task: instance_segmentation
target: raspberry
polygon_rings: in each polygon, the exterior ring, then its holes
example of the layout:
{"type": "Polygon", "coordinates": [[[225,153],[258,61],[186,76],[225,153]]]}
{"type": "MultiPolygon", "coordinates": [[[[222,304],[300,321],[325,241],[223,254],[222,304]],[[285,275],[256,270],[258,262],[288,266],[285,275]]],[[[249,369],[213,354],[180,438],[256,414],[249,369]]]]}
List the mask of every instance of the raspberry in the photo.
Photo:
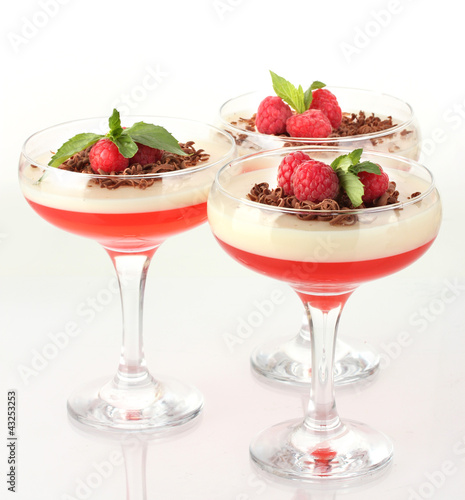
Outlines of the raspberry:
{"type": "Polygon", "coordinates": [[[362,197],[363,203],[370,203],[384,194],[387,190],[389,186],[389,178],[387,174],[379,166],[381,174],[370,173],[363,171],[358,174],[359,180],[363,183],[364,187],[364,194],[362,197]]]}
{"type": "Polygon", "coordinates": [[[137,142],[138,150],[134,156],[130,160],[130,165],[137,163],[141,165],[146,165],[151,163],[155,163],[161,159],[163,155],[163,150],[157,149],[138,143],[137,142]]]}
{"type": "Polygon", "coordinates": [[[286,131],[286,120],[293,114],[291,109],[279,96],[267,96],[260,104],[256,113],[255,124],[258,131],[265,134],[284,134],[286,131]]]}
{"type": "Polygon", "coordinates": [[[278,168],[278,176],[277,174],[278,185],[283,188],[285,195],[293,195],[294,191],[292,181],[292,176],[295,170],[303,161],[310,160],[310,158],[307,154],[300,151],[296,151],[285,156],[281,162],[278,168]]]}
{"type": "Polygon", "coordinates": [[[98,141],[91,149],[89,153],[89,159],[92,170],[97,173],[101,170],[107,173],[123,171],[129,164],[129,160],[120,153],[117,146],[109,138],[103,138],[98,141]]]}
{"type": "Polygon", "coordinates": [[[326,89],[318,89],[312,92],[313,98],[309,109],[319,109],[326,115],[330,122],[332,127],[336,130],[341,125],[342,117],[342,112],[337,100],[336,96],[326,89]]]}
{"type": "Polygon", "coordinates": [[[310,109],[301,114],[292,115],[286,122],[286,130],[291,137],[322,138],[328,137],[332,131],[331,123],[322,111],[310,109]]]}
{"type": "Polygon", "coordinates": [[[309,201],[315,203],[328,199],[334,198],[337,194],[339,190],[339,180],[337,175],[331,166],[319,161],[313,160],[309,160],[301,163],[297,168],[294,173],[292,180],[294,188],[294,193],[297,199],[301,201],[309,201]]]}

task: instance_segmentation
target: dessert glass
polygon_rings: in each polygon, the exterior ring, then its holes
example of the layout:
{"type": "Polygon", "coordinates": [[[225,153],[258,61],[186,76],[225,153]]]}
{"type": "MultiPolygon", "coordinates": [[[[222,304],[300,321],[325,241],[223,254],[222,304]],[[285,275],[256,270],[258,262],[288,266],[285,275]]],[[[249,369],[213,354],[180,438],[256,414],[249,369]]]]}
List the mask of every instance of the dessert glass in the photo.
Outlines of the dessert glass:
{"type": "Polygon", "coordinates": [[[23,146],[19,167],[19,178],[23,195],[35,211],[47,221],[63,230],[92,239],[101,244],[110,256],[117,273],[121,295],[123,318],[123,334],[121,354],[117,371],[113,378],[94,382],[79,390],[68,399],[68,411],[70,416],[80,422],[100,429],[132,431],[164,431],[189,421],[199,414],[203,405],[203,397],[195,388],[168,378],[159,380],[151,375],[146,365],[143,346],[142,322],[144,287],[151,258],[164,240],[203,223],[207,217],[207,198],[212,181],[219,167],[235,156],[235,145],[229,134],[207,124],[175,118],[143,116],[124,117],[125,127],[141,121],[163,126],[182,142],[195,141],[194,147],[210,154],[210,159],[189,168],[157,174],[124,176],[125,185],[115,188],[115,182],[121,180],[123,176],[111,175],[90,175],[47,166],[53,152],[71,137],[83,131],[101,133],[105,120],[99,118],[74,121],[49,128],[32,135],[23,146]]]}
{"type": "MultiPolygon", "coordinates": [[[[339,147],[350,150],[361,148],[365,151],[371,150],[399,155],[415,160],[419,160],[421,139],[417,120],[410,106],[398,98],[385,94],[366,90],[346,88],[328,87],[337,97],[343,113],[354,114],[365,111],[367,116],[372,113],[381,118],[392,117],[395,126],[387,130],[355,136],[317,139],[311,138],[294,138],[264,134],[251,130],[247,130],[247,122],[239,120],[243,118],[250,118],[256,111],[262,99],[268,95],[265,91],[248,93],[232,99],[223,104],[220,110],[220,126],[235,138],[240,156],[258,151],[301,145],[309,147],[339,147]]],[[[251,365],[257,373],[271,380],[307,388],[311,380],[311,361],[308,356],[310,341],[307,317],[304,313],[298,334],[290,339],[273,339],[257,347],[251,355],[251,365]]],[[[338,339],[336,346],[335,377],[335,385],[347,385],[367,378],[376,373],[380,362],[379,355],[365,343],[356,339],[344,340],[338,339]]]]}
{"type": "Polygon", "coordinates": [[[363,154],[362,159],[380,164],[401,193],[398,203],[381,207],[340,211],[297,210],[266,205],[250,201],[246,196],[255,183],[268,182],[274,186],[278,165],[286,154],[299,150],[306,152],[311,158],[329,163],[348,151],[336,149],[286,148],[253,154],[233,160],[218,172],[208,200],[208,217],[213,234],[227,253],[248,268],[289,284],[298,294],[306,310],[311,343],[312,373],[309,405],[304,418],[284,422],[262,432],[251,442],[250,451],[252,458],[262,469],[282,477],[307,480],[318,480],[323,478],[342,479],[370,474],[385,467],[392,458],[392,445],[386,437],[361,423],[341,420],[337,413],[334,392],[334,359],[336,334],[341,312],[352,292],[362,283],[389,275],[411,264],[427,250],[437,235],[441,219],[441,203],[431,175],[426,168],[412,160],[372,152],[363,154]],[[331,220],[303,220],[299,217],[328,216],[331,220]],[[344,218],[345,224],[336,224],[335,217],[344,218]],[[416,191],[422,194],[409,198],[416,191]]]}

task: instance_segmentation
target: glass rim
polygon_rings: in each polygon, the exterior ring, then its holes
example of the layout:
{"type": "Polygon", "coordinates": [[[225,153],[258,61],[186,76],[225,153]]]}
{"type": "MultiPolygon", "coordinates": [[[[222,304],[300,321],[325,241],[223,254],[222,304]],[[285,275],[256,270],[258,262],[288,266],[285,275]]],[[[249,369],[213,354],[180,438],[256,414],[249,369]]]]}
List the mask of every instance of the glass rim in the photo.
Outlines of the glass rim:
{"type": "Polygon", "coordinates": [[[343,215],[363,215],[376,214],[387,211],[400,210],[406,207],[420,202],[431,194],[436,188],[434,176],[428,168],[419,162],[398,155],[381,153],[373,151],[369,151],[362,153],[372,156],[398,161],[405,164],[413,165],[428,174],[430,181],[428,188],[417,196],[410,199],[392,204],[374,207],[332,210],[300,209],[273,206],[252,201],[243,197],[237,197],[230,193],[221,183],[220,178],[227,169],[256,158],[276,156],[281,156],[285,153],[289,153],[297,151],[302,151],[307,153],[316,152],[336,152],[341,155],[350,153],[352,150],[338,148],[298,146],[299,147],[280,148],[256,152],[233,159],[226,164],[215,174],[214,185],[225,195],[236,202],[258,209],[276,213],[296,215],[313,215],[328,216],[332,215],[336,216],[343,215]]]}
{"type": "Polygon", "coordinates": [[[170,116],[154,115],[123,115],[122,122],[124,118],[135,119],[143,119],[168,120],[187,123],[193,125],[205,127],[220,134],[230,143],[230,147],[224,155],[216,161],[167,172],[161,172],[145,174],[115,175],[107,174],[87,173],[75,172],[44,164],[33,158],[25,151],[30,141],[42,134],[65,126],[87,122],[96,122],[104,120],[108,121],[108,117],[99,116],[95,117],[77,119],[59,123],[42,129],[31,134],[24,142],[21,148],[21,154],[31,165],[35,165],[45,171],[54,172],[58,171],[64,175],[76,175],[82,177],[84,174],[86,179],[97,179],[130,180],[149,179],[167,177],[172,177],[200,171],[213,167],[224,162],[226,157],[228,157],[234,153],[236,146],[234,139],[229,133],[215,126],[205,122],[189,119],[170,116]]]}
{"type": "Polygon", "coordinates": [[[408,107],[410,118],[401,122],[391,128],[376,132],[365,134],[340,137],[312,138],[295,137],[266,134],[261,133],[257,131],[252,131],[246,130],[231,124],[223,118],[223,109],[237,99],[256,94],[261,93],[261,89],[245,93],[231,98],[222,104],[220,108],[220,118],[222,125],[226,125],[234,130],[234,132],[247,134],[253,137],[266,137],[285,142],[298,142],[311,144],[316,142],[330,144],[336,142],[341,143],[359,141],[382,138],[397,132],[408,126],[414,121],[415,117],[413,109],[410,104],[403,100],[390,94],[366,89],[346,87],[329,86],[323,88],[347,91],[352,91],[385,97],[396,101],[408,107]]]}

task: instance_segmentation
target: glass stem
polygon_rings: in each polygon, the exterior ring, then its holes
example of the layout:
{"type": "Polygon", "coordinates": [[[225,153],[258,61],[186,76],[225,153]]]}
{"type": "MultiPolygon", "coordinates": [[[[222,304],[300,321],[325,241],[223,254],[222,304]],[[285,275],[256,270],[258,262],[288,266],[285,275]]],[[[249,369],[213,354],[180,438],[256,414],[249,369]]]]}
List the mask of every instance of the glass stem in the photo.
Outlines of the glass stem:
{"type": "Polygon", "coordinates": [[[325,299],[318,297],[316,301],[308,297],[303,298],[309,324],[312,358],[312,372],[310,396],[307,413],[304,424],[308,428],[315,432],[321,433],[328,438],[333,434],[337,434],[341,429],[342,425],[336,409],[334,389],[334,364],[337,330],[342,310],[345,303],[351,292],[325,299]]]}
{"type": "Polygon", "coordinates": [[[123,328],[123,336],[120,360],[115,380],[116,384],[120,387],[147,384],[150,375],[146,366],[143,344],[143,303],[146,278],[151,259],[156,249],[142,253],[134,254],[118,253],[107,249],[117,273],[121,296],[123,328]]]}

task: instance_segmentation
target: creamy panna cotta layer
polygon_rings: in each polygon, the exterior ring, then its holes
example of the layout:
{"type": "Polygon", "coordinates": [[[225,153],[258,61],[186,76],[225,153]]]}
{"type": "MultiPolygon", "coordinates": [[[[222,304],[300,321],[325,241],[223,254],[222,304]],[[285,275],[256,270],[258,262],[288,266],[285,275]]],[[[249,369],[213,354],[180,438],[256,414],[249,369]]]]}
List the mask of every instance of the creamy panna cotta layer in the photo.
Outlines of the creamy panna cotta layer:
{"type": "Polygon", "coordinates": [[[131,213],[169,210],[198,204],[206,202],[212,181],[216,172],[222,165],[221,159],[227,160],[232,158],[231,144],[220,135],[217,139],[195,141],[195,149],[204,149],[210,156],[209,160],[192,168],[188,168],[167,174],[161,174],[153,185],[145,189],[141,189],[130,186],[121,186],[114,190],[103,188],[91,182],[88,174],[76,173],[49,167],[40,167],[47,164],[51,157],[50,153],[43,153],[35,157],[36,163],[26,165],[21,170],[21,183],[24,196],[33,202],[53,208],[72,211],[94,213],[131,213]]]}
{"type": "Polygon", "coordinates": [[[209,222],[216,237],[233,247],[259,255],[273,258],[303,262],[349,262],[376,259],[400,254],[417,248],[432,241],[438,233],[441,217],[441,207],[438,194],[435,188],[420,201],[411,202],[406,198],[416,191],[427,193],[431,182],[399,169],[390,169],[383,163],[383,168],[397,185],[400,194],[399,201],[407,203],[394,210],[393,205],[377,209],[359,210],[357,223],[350,226],[333,226],[327,221],[305,221],[283,211],[247,200],[246,196],[255,183],[268,182],[271,187],[275,187],[278,160],[264,157],[262,168],[248,172],[245,164],[243,173],[228,176],[223,170],[219,176],[225,180],[222,186],[226,192],[216,187],[212,190],[208,204],[208,214],[209,222]]]}

